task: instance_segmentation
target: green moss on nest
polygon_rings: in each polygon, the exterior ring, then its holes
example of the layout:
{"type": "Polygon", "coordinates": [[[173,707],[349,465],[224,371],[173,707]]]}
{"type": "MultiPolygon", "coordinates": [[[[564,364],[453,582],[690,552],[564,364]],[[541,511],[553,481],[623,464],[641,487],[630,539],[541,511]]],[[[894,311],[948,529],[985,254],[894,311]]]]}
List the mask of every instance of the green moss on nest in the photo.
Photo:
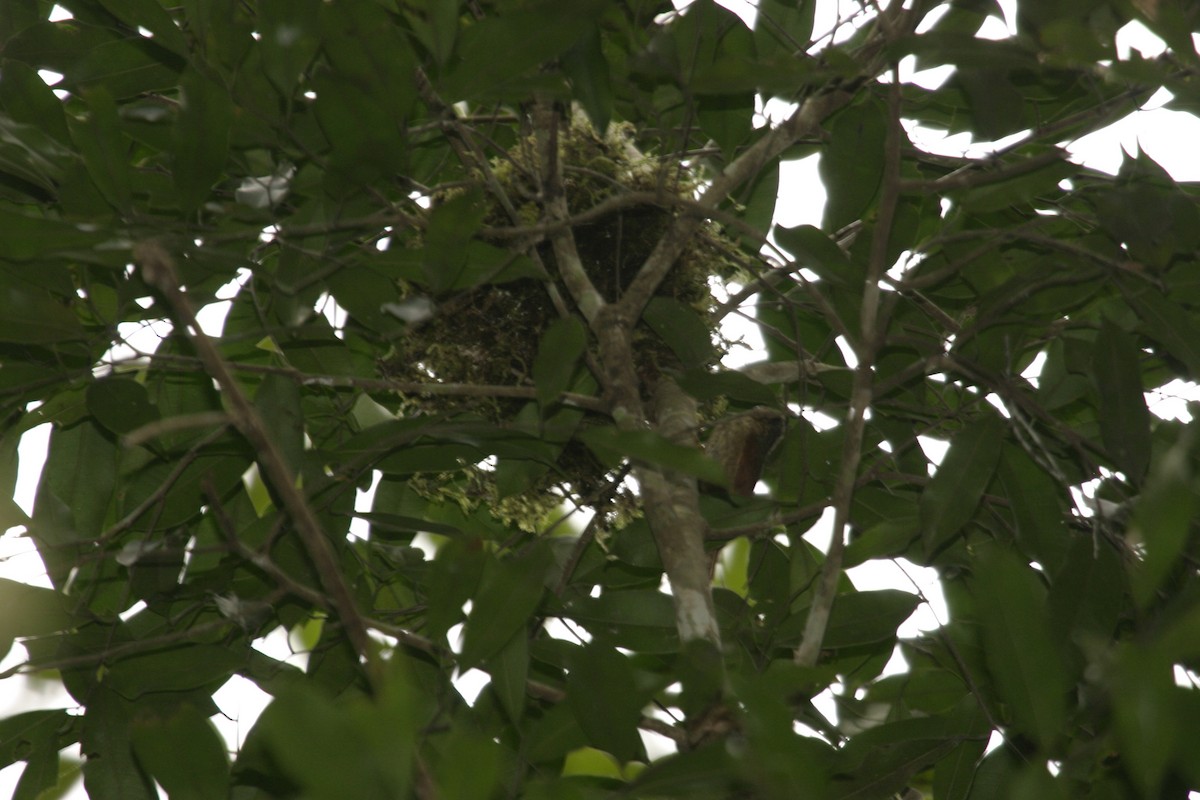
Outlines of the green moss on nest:
{"type": "MultiPolygon", "coordinates": [[[[385,375],[406,381],[533,386],[532,368],[544,330],[559,316],[542,281],[525,279],[502,284],[485,284],[455,296],[438,298],[440,314],[403,336],[380,368],[385,375]]],[[[665,192],[691,198],[698,182],[679,164],[665,166],[636,152],[629,131],[614,125],[614,134],[602,138],[584,123],[575,123],[559,137],[564,190],[571,213],[580,213],[624,192],[665,192]]],[[[611,303],[629,285],[673,220],[674,211],[652,204],[635,204],[574,227],[573,234],[581,262],[598,291],[611,303]]],[[[489,503],[499,517],[528,530],[546,518],[548,490],[553,483],[570,482],[578,493],[588,494],[606,472],[585,447],[568,442],[554,467],[524,493],[508,498],[464,492],[455,502],[489,503]]],[[[677,300],[705,314],[713,303],[708,282],[712,274],[727,276],[734,270],[725,254],[737,248],[713,226],[701,230],[661,284],[657,293],[677,300]]],[[[525,139],[492,165],[493,173],[519,218],[515,224],[533,225],[542,221],[535,142],[525,139]]],[[[405,398],[403,412],[439,414],[470,412],[501,423],[513,421],[529,401],[507,398],[426,396],[405,398]]],[[[659,338],[642,326],[635,334],[639,373],[649,389],[661,371],[676,366],[675,356],[659,338]]],[[[504,227],[515,223],[495,198],[484,214],[484,225],[504,227]]],[[[550,276],[559,275],[551,244],[542,240],[535,247],[550,276]]],[[[569,295],[560,283],[559,292],[569,301],[569,295]]]]}

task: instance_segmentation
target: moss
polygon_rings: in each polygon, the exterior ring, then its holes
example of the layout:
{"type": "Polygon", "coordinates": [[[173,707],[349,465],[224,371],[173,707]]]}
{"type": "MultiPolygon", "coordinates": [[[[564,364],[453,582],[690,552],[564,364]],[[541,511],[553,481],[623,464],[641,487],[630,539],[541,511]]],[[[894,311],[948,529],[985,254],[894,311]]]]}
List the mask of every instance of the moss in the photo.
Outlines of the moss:
{"type": "MultiPolygon", "coordinates": [[[[451,297],[439,298],[440,314],[410,331],[380,365],[384,375],[408,381],[533,386],[532,368],[544,330],[559,315],[542,281],[526,279],[495,285],[483,285],[451,297]]],[[[658,192],[665,188],[681,197],[692,197],[698,181],[680,164],[666,165],[637,153],[628,129],[613,125],[614,134],[602,139],[584,123],[575,123],[559,137],[568,207],[577,214],[623,192],[658,192]]],[[[630,205],[572,229],[580,259],[597,290],[611,302],[628,286],[673,220],[673,211],[651,204],[630,205]]],[[[712,226],[701,230],[657,290],[704,313],[713,305],[708,280],[714,274],[728,276],[734,268],[725,253],[736,251],[736,245],[712,226]]],[[[526,530],[545,517],[547,492],[554,482],[568,481],[580,496],[589,494],[601,483],[605,470],[581,444],[567,445],[555,467],[541,482],[517,498],[488,497],[497,516],[526,530]]],[[[520,220],[516,224],[529,225],[541,221],[534,141],[524,139],[490,166],[520,220]]],[[[403,410],[408,413],[444,414],[468,411],[500,423],[511,421],[528,402],[514,398],[406,397],[403,410]]],[[[675,366],[675,357],[662,341],[642,327],[635,333],[639,374],[649,390],[661,371],[675,366]]],[[[485,225],[506,226],[514,224],[500,203],[494,201],[484,214],[485,225]]],[[[546,240],[535,246],[550,275],[559,274],[551,246],[546,240]]],[[[562,297],[570,298],[561,284],[562,297]]]]}

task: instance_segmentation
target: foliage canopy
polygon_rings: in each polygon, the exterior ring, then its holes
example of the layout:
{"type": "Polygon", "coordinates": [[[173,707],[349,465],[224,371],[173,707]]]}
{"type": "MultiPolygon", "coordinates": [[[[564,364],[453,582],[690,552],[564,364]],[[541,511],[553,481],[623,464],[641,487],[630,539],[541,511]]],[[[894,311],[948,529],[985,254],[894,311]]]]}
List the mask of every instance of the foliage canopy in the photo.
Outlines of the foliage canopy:
{"type": "Polygon", "coordinates": [[[0,25],[0,476],[12,497],[21,435],[48,422],[54,429],[32,516],[5,500],[4,525],[35,542],[50,588],[0,580],[0,650],[28,651],[4,678],[61,682],[79,708],[38,708],[0,721],[1,763],[25,762],[16,797],[33,798],[71,778],[60,752],[78,743],[91,798],[259,798],[833,798],[1182,797],[1200,782],[1200,694],[1176,680],[1200,670],[1196,440],[1188,424],[1151,415],[1145,392],[1200,377],[1200,211],[1196,187],[1176,182],[1146,154],[1129,154],[1115,177],[1071,162],[1066,145],[1127,115],[1164,87],[1182,112],[1200,107],[1195,9],[1177,0],[1021,0],[1012,37],[979,38],[994,0],[865,3],[830,36],[813,30],[816,0],[760,0],[751,25],[710,0],[678,10],[659,0],[61,0],[72,18],[52,21],[46,0],[5,0],[0,25]],[[791,415],[756,496],[743,498],[699,444],[731,419],[753,434],[764,408],[791,415]],[[909,591],[855,588],[846,568],[896,556],[937,570],[950,612],[940,629],[900,640],[896,631],[923,600],[909,591]],[[821,227],[774,225],[782,163],[818,153],[827,202],[821,227]],[[234,754],[215,730],[213,693],[235,675],[254,683],[272,700],[234,754]],[[766,342],[756,365],[721,367],[720,319],[747,317],[766,342]],[[913,125],[1004,143],[985,157],[933,154],[912,141],[913,125]],[[1136,19],[1168,43],[1160,57],[1118,56],[1113,36],[1136,19]],[[253,645],[281,627],[309,652],[301,668],[253,645]],[[901,63],[952,70],[937,89],[899,80],[901,63]],[[803,538],[828,508],[837,534],[826,554],[803,538]],[[465,702],[453,678],[474,667],[487,676],[480,696],[465,702]],[[228,312],[218,333],[195,316],[220,303],[228,312]],[[935,470],[917,437],[950,443],[935,470]],[[562,518],[563,508],[593,511],[586,526],[562,518]],[[811,702],[832,687],[835,719],[811,702]],[[898,647],[905,669],[883,672],[898,647]]]}

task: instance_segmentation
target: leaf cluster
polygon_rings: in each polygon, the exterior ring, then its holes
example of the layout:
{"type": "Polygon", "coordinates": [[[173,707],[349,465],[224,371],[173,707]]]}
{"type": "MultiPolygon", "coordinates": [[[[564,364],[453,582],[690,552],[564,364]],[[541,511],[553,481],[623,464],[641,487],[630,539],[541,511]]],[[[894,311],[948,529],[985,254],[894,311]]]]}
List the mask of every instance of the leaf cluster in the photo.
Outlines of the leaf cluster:
{"type": "Polygon", "coordinates": [[[709,0],[679,10],[655,0],[377,2],[373,0],[63,0],[72,18],[53,21],[43,0],[6,0],[0,30],[0,478],[13,496],[23,435],[46,423],[53,431],[32,514],[4,499],[5,528],[34,542],[49,586],[0,580],[0,651],[26,651],[3,678],[61,683],[74,708],[39,707],[0,720],[0,764],[24,763],[15,796],[36,798],[72,781],[68,750],[77,744],[90,797],[531,798],[886,798],[907,790],[946,800],[1022,797],[1182,797],[1199,784],[1197,529],[1200,453],[1190,420],[1155,415],[1146,399],[1200,379],[1199,193],[1138,152],[1113,176],[1073,163],[1065,145],[1130,113],[1161,88],[1180,112],[1198,109],[1194,13],[1174,2],[1019,2],[1015,35],[996,41],[975,36],[996,3],[923,1],[860,9],[853,37],[814,38],[815,1],[761,0],[752,25],[709,0]],[[619,499],[630,466],[684,487],[723,478],[695,444],[613,411],[614,378],[552,238],[567,222],[603,298],[614,302],[691,220],[702,230],[637,322],[639,397],[666,373],[697,403],[795,412],[756,498],[698,497],[718,575],[711,595],[725,650],[707,655],[681,639],[654,532],[619,499]],[[135,245],[152,240],[172,254],[190,305],[228,311],[210,340],[265,428],[324,534],[375,649],[356,653],[348,624],[232,405],[163,287],[133,262],[135,245]],[[858,588],[846,570],[899,557],[936,573],[949,616],[921,634],[900,628],[929,599],[907,590],[858,588]],[[764,381],[715,366],[709,286],[718,285],[763,337],[764,381]],[[786,163],[817,153],[828,201],[821,226],[773,224],[786,163]],[[233,754],[214,726],[216,691],[236,676],[271,699],[233,754]],[[549,215],[538,115],[555,108],[569,219],[549,215]],[[983,157],[930,153],[908,124],[1004,143],[983,157]],[[1170,46],[1159,58],[1117,57],[1114,34],[1136,19],[1170,46]],[[851,532],[844,551],[818,551],[805,535],[835,505],[851,532]],[[953,72],[937,89],[897,82],[890,66],[907,59],[953,72]],[[793,658],[817,612],[829,613],[815,664],[793,658]],[[259,648],[283,631],[306,657],[278,659],[259,648]],[[764,122],[770,100],[822,113],[764,122]],[[561,503],[602,509],[587,526],[561,519],[561,503]],[[484,688],[469,699],[458,677],[474,669],[484,688]],[[534,493],[547,503],[493,513],[534,493]],[[831,608],[820,596],[823,570],[834,579],[831,608]],[[922,445],[949,445],[936,466],[922,445]],[[654,162],[629,163],[627,144],[654,162]]]}

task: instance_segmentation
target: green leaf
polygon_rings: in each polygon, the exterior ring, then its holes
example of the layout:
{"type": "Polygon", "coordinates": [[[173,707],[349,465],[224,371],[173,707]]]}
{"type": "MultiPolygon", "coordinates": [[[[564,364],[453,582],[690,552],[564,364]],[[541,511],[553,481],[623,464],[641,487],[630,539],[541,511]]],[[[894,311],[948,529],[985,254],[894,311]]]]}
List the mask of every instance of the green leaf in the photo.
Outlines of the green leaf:
{"type": "Polygon", "coordinates": [[[113,665],[106,681],[113,691],[128,699],[135,699],[151,692],[182,691],[211,686],[214,691],[246,662],[246,656],[235,649],[218,645],[194,644],[126,657],[113,665]]]}
{"type": "Polygon", "coordinates": [[[213,79],[193,70],[187,70],[180,79],[181,101],[173,132],[173,174],[181,208],[185,211],[195,210],[208,198],[213,186],[221,177],[228,154],[234,111],[229,89],[213,79]]]}
{"type": "Polygon", "coordinates": [[[764,56],[778,54],[789,56],[807,50],[812,37],[815,11],[817,3],[809,0],[788,3],[781,0],[760,0],[754,30],[757,49],[764,56]]]}
{"type": "MultiPolygon", "coordinates": [[[[71,308],[43,291],[7,281],[6,285],[0,286],[0,303],[6,311],[0,317],[0,342],[9,342],[43,345],[85,339],[84,332],[71,308]]],[[[4,221],[0,219],[0,227],[4,221]]]]}
{"type": "Polygon", "coordinates": [[[1188,437],[1173,445],[1157,463],[1135,505],[1129,535],[1144,542],[1145,556],[1132,571],[1133,596],[1138,605],[1144,607],[1153,601],[1159,588],[1178,564],[1193,528],[1197,496],[1194,473],[1190,466],[1190,442],[1188,437]]]}
{"type": "MultiPolygon", "coordinates": [[[[711,94],[700,99],[696,117],[702,129],[721,149],[723,158],[728,161],[735,157],[737,150],[751,135],[754,129],[755,104],[753,93],[711,94]]],[[[759,174],[759,180],[770,183],[771,172],[766,170],[759,174]]],[[[766,216],[767,226],[759,228],[765,231],[769,226],[770,214],[766,216]]]]}
{"type": "Polygon", "coordinates": [[[340,798],[387,798],[408,796],[412,753],[415,742],[414,720],[415,702],[412,689],[406,685],[396,686],[401,676],[389,679],[383,696],[372,702],[352,694],[333,700],[307,684],[292,685],[281,691],[263,713],[250,736],[259,738],[279,770],[304,796],[313,800],[336,800],[340,798]]]}
{"type": "Polygon", "coordinates": [[[523,714],[527,689],[526,685],[529,671],[529,633],[523,628],[519,628],[497,654],[490,659],[487,670],[492,678],[491,687],[511,720],[519,721],[523,714]]]}
{"type": "Polygon", "coordinates": [[[635,650],[639,652],[668,653],[677,651],[679,646],[676,630],[674,605],[670,597],[656,590],[635,589],[623,591],[605,591],[597,598],[578,598],[568,606],[567,615],[579,623],[596,638],[614,646],[635,650]]]}
{"type": "Polygon", "coordinates": [[[1128,770],[1143,797],[1159,797],[1161,787],[1173,754],[1195,729],[1194,721],[1188,721],[1183,713],[1187,710],[1186,695],[1190,693],[1175,686],[1172,664],[1158,651],[1126,646],[1118,650],[1112,692],[1116,722],[1115,732],[1122,748],[1123,757],[1128,761],[1128,770]]]}
{"type": "Polygon", "coordinates": [[[561,393],[568,389],[577,364],[583,354],[587,341],[587,332],[582,322],[574,316],[555,320],[546,330],[542,336],[533,366],[533,377],[537,391],[538,403],[545,413],[561,393]]]}
{"type": "Polygon", "coordinates": [[[823,279],[844,286],[854,286],[860,284],[865,274],[861,268],[851,263],[843,250],[821,230],[810,225],[802,225],[792,228],[778,226],[774,229],[773,234],[777,242],[792,255],[800,264],[813,270],[823,279]]]}
{"type": "Polygon", "coordinates": [[[101,800],[157,800],[158,795],[151,782],[133,757],[130,727],[132,705],[101,683],[89,695],[81,733],[81,749],[87,756],[83,766],[84,785],[89,798],[101,800]]]}
{"type": "Polygon", "coordinates": [[[57,788],[61,791],[65,789],[59,775],[60,765],[57,742],[53,739],[43,742],[32,751],[26,759],[26,764],[12,796],[12,800],[35,800],[47,796],[46,791],[57,788]]]}
{"type": "Polygon", "coordinates": [[[1035,572],[1009,551],[994,548],[980,558],[972,589],[982,628],[986,659],[991,676],[1017,728],[1049,752],[1065,734],[1069,680],[1056,641],[1045,613],[1046,592],[1035,572]]]}
{"type": "Polygon", "coordinates": [[[575,655],[567,680],[567,702],[592,745],[611,754],[623,762],[633,759],[641,749],[638,725],[644,700],[637,690],[634,672],[627,658],[611,647],[594,642],[575,655]]]}
{"type": "Polygon", "coordinates": [[[321,42],[321,0],[260,0],[257,7],[263,67],[268,77],[284,97],[290,98],[296,85],[316,54],[321,42]]]}
{"type": "Polygon", "coordinates": [[[955,436],[941,464],[921,496],[920,509],[925,553],[930,555],[960,533],[971,519],[996,469],[1005,432],[1005,422],[997,415],[989,415],[972,423],[955,436]]]}
{"type": "Polygon", "coordinates": [[[608,61],[603,54],[600,32],[594,28],[582,36],[563,56],[563,68],[573,87],[576,98],[586,113],[594,129],[602,135],[606,132],[613,113],[614,95],[608,61]]]}
{"type": "Polygon", "coordinates": [[[452,102],[481,99],[505,84],[533,71],[541,64],[569,50],[592,28],[592,20],[603,8],[603,4],[589,0],[582,0],[569,5],[543,4],[535,10],[487,16],[460,32],[456,49],[458,60],[441,84],[441,92],[445,100],[452,102]],[[537,31],[537,36],[531,36],[530,31],[537,31]]]}
{"type": "Polygon", "coordinates": [[[740,372],[727,370],[713,372],[706,369],[695,369],[688,371],[677,379],[680,387],[698,400],[712,400],[724,396],[730,400],[745,404],[775,406],[778,401],[773,391],[764,384],[750,378],[740,372]]]}
{"type": "Polygon", "coordinates": [[[6,173],[36,186],[48,193],[53,193],[74,155],[53,137],[33,126],[17,122],[5,114],[0,114],[0,173],[6,173]]]}
{"type": "Polygon", "coordinates": [[[70,124],[72,139],[83,158],[90,177],[106,200],[121,213],[128,214],[132,206],[132,186],[129,150],[131,145],[121,131],[117,107],[112,97],[103,86],[97,86],[83,93],[89,112],[83,120],[72,118],[70,124]]]}
{"type": "Polygon", "coordinates": [[[1152,288],[1148,288],[1141,282],[1136,283],[1129,282],[1127,296],[1130,304],[1137,313],[1148,336],[1158,341],[1170,355],[1182,362],[1187,371],[1187,377],[1193,380],[1200,379],[1200,326],[1196,323],[1194,316],[1177,303],[1152,288]]]}
{"type": "Polygon", "coordinates": [[[496,796],[497,787],[503,784],[508,775],[507,769],[509,765],[505,763],[506,748],[479,732],[463,726],[451,732],[444,743],[439,749],[441,758],[437,773],[439,797],[467,800],[490,800],[496,796]]]}
{"type": "Polygon", "coordinates": [[[1107,638],[1113,635],[1121,615],[1126,610],[1128,601],[1128,580],[1117,554],[1110,548],[1097,548],[1089,538],[1076,536],[1072,538],[1062,569],[1054,574],[1049,593],[1048,612],[1055,635],[1062,641],[1080,641],[1082,637],[1093,636],[1107,638]]]}
{"type": "Polygon", "coordinates": [[[843,778],[832,782],[830,797],[860,800],[886,797],[901,790],[915,774],[936,763],[952,751],[965,738],[986,738],[986,722],[977,702],[969,697],[953,713],[887,722],[851,737],[838,754],[835,770],[843,778]]]}
{"type": "Polygon", "coordinates": [[[975,779],[976,768],[987,747],[987,742],[982,739],[965,741],[959,744],[937,763],[934,774],[933,786],[934,796],[942,800],[966,800],[975,779]]]}
{"type": "Polygon", "coordinates": [[[142,426],[159,419],[158,409],[150,402],[148,392],[143,384],[127,378],[109,377],[90,384],[86,393],[88,410],[99,424],[117,435],[126,434],[142,426]]]}
{"type": "MultiPolygon", "coordinates": [[[[111,236],[105,231],[48,217],[28,215],[0,208],[0,241],[6,242],[1,258],[7,262],[23,262],[90,248],[111,236]]],[[[6,310],[5,319],[0,320],[0,341],[10,341],[43,343],[83,338],[74,314],[64,304],[41,297],[37,291],[12,282],[7,282],[0,290],[0,303],[6,310]]]]}
{"type": "Polygon", "coordinates": [[[274,444],[279,447],[289,467],[294,471],[298,471],[304,452],[305,422],[301,402],[301,393],[297,382],[290,377],[277,374],[269,374],[264,376],[254,397],[254,404],[274,444]]]}
{"type": "Polygon", "coordinates": [[[693,308],[673,298],[658,296],[651,298],[643,313],[644,321],[667,345],[679,359],[685,369],[699,368],[712,362],[715,354],[712,342],[712,332],[708,324],[693,308]]]}
{"type": "Polygon", "coordinates": [[[503,649],[514,634],[525,629],[534,610],[540,605],[550,559],[550,550],[546,547],[535,547],[525,556],[504,561],[492,561],[487,564],[477,593],[472,599],[472,609],[464,626],[462,651],[459,661],[460,669],[468,669],[491,657],[503,649]]]}
{"type": "Polygon", "coordinates": [[[427,243],[423,268],[430,285],[436,290],[442,290],[473,285],[474,281],[464,279],[462,274],[466,268],[468,243],[480,226],[487,211],[481,193],[474,191],[457,195],[436,207],[430,217],[426,232],[427,243]]]}
{"type": "Polygon", "coordinates": [[[890,590],[866,591],[839,594],[835,599],[822,645],[826,648],[841,648],[870,644],[894,639],[898,628],[915,610],[922,601],[919,596],[904,591],[890,590]]]}
{"type": "Polygon", "coordinates": [[[1093,358],[1093,375],[1100,398],[1099,420],[1103,441],[1118,467],[1133,484],[1140,484],[1149,465],[1151,449],[1150,430],[1150,414],[1145,401],[1141,375],[1140,352],[1134,339],[1105,318],[1096,340],[1093,358]]]}
{"type": "Polygon", "coordinates": [[[411,535],[420,532],[425,532],[445,536],[462,536],[462,531],[457,527],[419,518],[384,512],[355,512],[353,516],[367,521],[371,526],[372,538],[378,537],[386,540],[390,538],[389,534],[402,534],[398,538],[411,539],[411,535]]]}
{"type": "Polygon", "coordinates": [[[132,744],[138,762],[166,791],[171,800],[218,800],[229,796],[229,765],[224,742],[208,719],[192,705],[184,704],[162,715],[148,713],[135,716],[132,726],[132,744]]]}
{"type": "Polygon", "coordinates": [[[855,221],[862,219],[877,196],[882,179],[887,123],[883,106],[875,101],[867,101],[846,108],[830,121],[828,126],[830,143],[820,156],[819,171],[828,195],[822,225],[823,230],[832,233],[855,221]]]}
{"type": "Polygon", "coordinates": [[[714,485],[723,486],[727,481],[724,471],[719,464],[709,458],[698,448],[677,444],[652,431],[646,430],[624,431],[608,426],[590,428],[581,432],[579,437],[598,457],[611,463],[618,462],[626,457],[694,476],[714,485]]]}
{"type": "Polygon", "coordinates": [[[0,606],[6,610],[0,617],[0,657],[8,653],[15,637],[44,636],[71,627],[73,621],[64,597],[54,590],[0,578],[0,606]]]}
{"type": "Polygon", "coordinates": [[[120,20],[132,27],[141,27],[153,33],[153,44],[165,47],[178,55],[187,56],[189,52],[187,40],[179,25],[171,17],[162,5],[152,0],[100,0],[101,5],[120,20]]]}

